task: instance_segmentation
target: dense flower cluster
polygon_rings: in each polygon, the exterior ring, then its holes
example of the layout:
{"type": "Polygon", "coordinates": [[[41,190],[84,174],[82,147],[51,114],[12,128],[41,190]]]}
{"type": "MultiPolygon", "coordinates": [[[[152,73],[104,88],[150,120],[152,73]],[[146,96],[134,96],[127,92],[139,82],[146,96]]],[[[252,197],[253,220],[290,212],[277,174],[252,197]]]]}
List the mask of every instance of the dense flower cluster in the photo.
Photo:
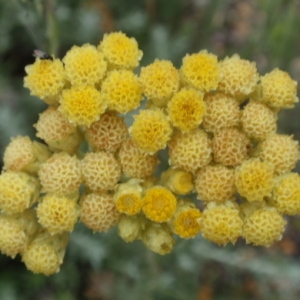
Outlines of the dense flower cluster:
{"type": "Polygon", "coordinates": [[[172,251],[176,236],[185,239],[194,238],[199,234],[218,245],[234,244],[239,237],[254,245],[268,246],[281,238],[286,224],[283,215],[300,214],[300,175],[293,171],[299,158],[299,146],[292,136],[277,133],[277,116],[281,109],[293,107],[298,100],[296,93],[297,84],[286,72],[276,69],[263,77],[257,72],[256,65],[235,55],[221,60],[205,50],[184,56],[179,70],[169,60],[155,60],[152,64],[142,67],[140,74],[134,73],[143,54],[136,41],[120,32],[105,35],[97,47],[89,44],[71,47],[63,59],[40,57],[26,69],[24,84],[32,95],[39,97],[50,106],[40,116],[35,126],[37,136],[45,142],[41,143],[19,136],[12,139],[4,154],[4,168],[0,178],[0,251],[13,258],[19,253],[28,270],[49,275],[58,272],[64,256],[69,236],[78,221],[95,232],[106,232],[117,224],[119,236],[126,242],[141,240],[148,249],[162,255],[172,251]],[[168,152],[168,163],[160,164],[157,153],[165,148],[168,152]],[[129,125],[125,121],[125,115],[133,115],[133,122],[129,125]]]}

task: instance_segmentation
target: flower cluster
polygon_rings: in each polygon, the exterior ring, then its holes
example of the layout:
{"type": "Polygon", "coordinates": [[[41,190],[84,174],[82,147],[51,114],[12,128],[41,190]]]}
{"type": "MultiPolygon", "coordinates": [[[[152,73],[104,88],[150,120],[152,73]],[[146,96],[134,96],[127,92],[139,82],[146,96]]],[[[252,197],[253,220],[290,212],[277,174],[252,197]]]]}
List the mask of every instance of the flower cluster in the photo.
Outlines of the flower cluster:
{"type": "Polygon", "coordinates": [[[286,72],[276,69],[263,76],[257,72],[256,65],[235,55],[219,61],[215,55],[205,50],[184,56],[179,70],[169,60],[155,60],[152,64],[142,67],[139,76],[135,71],[143,55],[135,39],[127,37],[123,32],[105,34],[98,46],[88,44],[72,47],[61,60],[53,57],[40,57],[31,65],[26,67],[25,87],[50,106],[40,115],[35,127],[44,144],[19,136],[12,139],[4,153],[4,168],[0,177],[0,251],[13,258],[19,253],[28,270],[49,275],[58,272],[64,256],[69,236],[78,221],[95,232],[106,232],[117,224],[119,236],[126,242],[141,240],[148,249],[162,255],[172,251],[177,236],[186,240],[201,234],[206,239],[219,245],[234,244],[239,237],[254,245],[268,246],[281,238],[287,223],[282,216],[300,214],[300,176],[293,171],[299,158],[299,146],[292,136],[277,133],[277,116],[281,109],[292,108],[297,101],[296,92],[297,84],[286,72]],[[158,151],[168,150],[168,167],[162,171],[159,167],[158,151]],[[125,122],[126,115],[131,115],[134,110],[133,122],[128,126],[125,122]],[[147,105],[141,105],[142,99],[147,105]]]}

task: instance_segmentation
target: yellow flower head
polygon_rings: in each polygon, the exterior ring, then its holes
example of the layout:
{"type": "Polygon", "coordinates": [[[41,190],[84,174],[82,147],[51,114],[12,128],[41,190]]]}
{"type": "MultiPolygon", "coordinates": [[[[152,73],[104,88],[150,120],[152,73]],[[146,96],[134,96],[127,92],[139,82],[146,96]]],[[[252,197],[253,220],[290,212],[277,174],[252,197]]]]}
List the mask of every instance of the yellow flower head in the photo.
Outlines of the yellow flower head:
{"type": "Polygon", "coordinates": [[[263,162],[258,158],[250,158],[252,159],[245,160],[240,166],[236,168],[235,173],[235,184],[238,192],[241,196],[246,198],[249,202],[256,201],[263,201],[264,197],[270,196],[272,190],[274,186],[274,181],[273,177],[274,175],[274,167],[267,162],[263,162]]]}
{"type": "Polygon", "coordinates": [[[165,60],[158,60],[156,59],[153,63],[141,69],[140,80],[142,87],[144,93],[147,98],[153,100],[154,104],[160,107],[165,105],[170,98],[174,93],[178,91],[180,79],[178,70],[173,66],[172,62],[165,60]]]}
{"type": "Polygon", "coordinates": [[[240,112],[239,103],[234,97],[225,94],[221,92],[212,92],[205,95],[204,99],[206,106],[206,110],[203,122],[204,130],[211,132],[215,132],[223,128],[228,127],[238,126],[240,121],[240,112]]]}
{"type": "Polygon", "coordinates": [[[140,212],[140,211],[142,207],[142,192],[143,190],[139,183],[140,183],[140,181],[135,179],[132,179],[127,182],[122,184],[117,185],[114,196],[114,201],[116,205],[117,209],[120,213],[124,213],[128,215],[134,215],[140,212]]]}
{"type": "Polygon", "coordinates": [[[299,99],[297,97],[297,82],[293,80],[288,73],[280,70],[277,68],[269,73],[261,77],[261,84],[260,86],[261,90],[261,94],[258,100],[272,107],[277,108],[293,108],[295,103],[299,102],[299,99]]]}
{"type": "Polygon", "coordinates": [[[110,68],[119,68],[132,69],[136,68],[139,64],[139,62],[142,57],[143,53],[138,47],[137,41],[133,38],[127,37],[124,33],[120,32],[113,32],[115,33],[105,34],[97,49],[103,54],[105,58],[108,62],[110,68]]]}
{"type": "Polygon", "coordinates": [[[296,164],[299,159],[299,142],[293,139],[293,136],[284,135],[273,133],[275,134],[271,134],[261,143],[259,155],[261,159],[270,163],[275,166],[275,174],[282,174],[291,171],[296,165],[296,164]]]}
{"type": "Polygon", "coordinates": [[[137,77],[134,73],[128,70],[114,70],[109,73],[107,77],[102,84],[101,91],[103,98],[107,103],[108,109],[116,111],[120,113],[126,113],[137,108],[139,106],[142,99],[142,90],[137,77]]]}
{"type": "Polygon", "coordinates": [[[286,222],[281,215],[277,211],[274,207],[263,206],[265,207],[258,209],[244,219],[243,234],[247,244],[250,243],[256,246],[270,246],[274,242],[280,240],[285,228],[286,222]]]}
{"type": "Polygon", "coordinates": [[[88,127],[94,122],[100,119],[100,115],[103,114],[107,106],[101,94],[98,90],[91,86],[74,86],[71,88],[63,91],[62,95],[60,99],[60,105],[59,109],[62,113],[68,120],[70,122],[76,125],[88,127]]]}
{"type": "Polygon", "coordinates": [[[65,84],[65,73],[64,69],[63,64],[59,59],[49,60],[51,59],[41,59],[37,58],[34,64],[26,66],[25,70],[27,74],[24,79],[24,86],[30,90],[30,94],[39,97],[47,102],[46,98],[55,96],[60,93],[63,88],[65,84]]]}
{"type": "Polygon", "coordinates": [[[77,220],[79,215],[79,208],[74,199],[70,199],[63,196],[51,195],[47,194],[42,200],[39,204],[36,211],[39,223],[45,228],[46,228],[51,235],[59,234],[65,231],[72,231],[77,220]]]}
{"type": "Polygon", "coordinates": [[[235,245],[236,240],[241,236],[242,232],[242,228],[243,222],[239,215],[239,210],[231,201],[227,201],[223,204],[216,204],[212,202],[208,204],[206,209],[203,212],[201,222],[201,231],[204,238],[215,243],[219,245],[225,245],[230,242],[235,245]]]}
{"type": "Polygon", "coordinates": [[[8,214],[21,213],[26,209],[30,207],[36,202],[39,195],[39,184],[38,180],[34,177],[22,172],[16,172],[9,171],[3,172],[0,176],[0,209],[4,212],[8,214]]]}
{"type": "Polygon", "coordinates": [[[220,77],[220,68],[219,68],[217,56],[207,52],[206,50],[203,50],[198,53],[192,54],[191,55],[187,54],[183,59],[183,63],[180,69],[180,74],[181,78],[185,85],[190,86],[199,90],[203,92],[207,92],[216,89],[218,85],[220,77]]]}
{"type": "Polygon", "coordinates": [[[163,187],[159,186],[154,187],[147,190],[143,199],[143,204],[142,209],[145,214],[147,218],[153,221],[161,223],[170,220],[176,209],[177,205],[177,200],[175,196],[167,189],[163,187]]]}
{"type": "Polygon", "coordinates": [[[113,195],[108,193],[102,193],[100,194],[94,193],[83,196],[80,202],[81,209],[80,218],[81,222],[85,224],[89,228],[93,230],[93,232],[106,232],[117,224],[119,216],[119,213],[116,208],[115,204],[113,200],[113,195]]]}
{"type": "Polygon", "coordinates": [[[195,128],[201,124],[206,111],[205,104],[203,100],[203,95],[193,89],[183,89],[176,93],[171,99],[168,103],[168,112],[169,118],[172,124],[177,127],[182,131],[187,131],[191,130],[195,128]]]}
{"type": "Polygon", "coordinates": [[[226,94],[232,95],[238,100],[242,102],[249,94],[253,92],[257,83],[259,79],[259,75],[257,71],[255,63],[240,58],[239,55],[236,54],[231,57],[227,57],[219,63],[221,70],[221,79],[219,83],[218,89],[226,94]]]}
{"type": "Polygon", "coordinates": [[[104,58],[104,55],[97,51],[96,47],[89,44],[84,44],[82,47],[74,46],[68,51],[63,59],[65,65],[66,75],[68,79],[72,85],[90,85],[92,86],[98,84],[105,77],[107,67],[107,63],[104,58]]]}
{"type": "Polygon", "coordinates": [[[295,215],[300,213],[300,177],[298,173],[289,173],[276,178],[276,181],[271,200],[272,204],[276,207],[279,212],[289,215],[295,215]]]}
{"type": "Polygon", "coordinates": [[[185,239],[193,238],[199,233],[201,228],[200,224],[200,220],[202,215],[199,209],[197,209],[192,201],[185,199],[186,200],[181,200],[170,222],[170,225],[173,232],[178,235],[182,238],[187,238],[185,239]]]}
{"type": "Polygon", "coordinates": [[[141,238],[141,234],[142,232],[145,228],[145,218],[142,214],[132,216],[124,214],[121,214],[118,223],[118,234],[124,241],[128,243],[141,238]]]}
{"type": "Polygon", "coordinates": [[[133,124],[129,129],[130,134],[132,138],[139,148],[146,153],[153,154],[157,151],[165,148],[172,134],[172,130],[167,118],[162,111],[158,110],[142,110],[139,114],[135,116],[133,124]]]}

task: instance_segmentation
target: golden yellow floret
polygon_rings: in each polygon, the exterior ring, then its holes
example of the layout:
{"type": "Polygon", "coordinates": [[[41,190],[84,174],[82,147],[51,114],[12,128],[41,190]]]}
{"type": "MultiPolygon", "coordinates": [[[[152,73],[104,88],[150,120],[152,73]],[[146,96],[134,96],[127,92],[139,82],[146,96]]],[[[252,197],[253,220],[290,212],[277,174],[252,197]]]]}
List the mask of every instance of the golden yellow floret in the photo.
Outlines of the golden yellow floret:
{"type": "Polygon", "coordinates": [[[275,180],[275,186],[272,193],[271,202],[277,209],[281,213],[289,215],[295,215],[300,213],[300,177],[298,173],[290,173],[277,177],[275,180]]]}
{"type": "Polygon", "coordinates": [[[16,215],[8,215],[0,214],[0,250],[2,254],[15,258],[15,256],[24,250],[26,246],[28,241],[28,237],[21,223],[19,223],[16,215]]]}
{"type": "Polygon", "coordinates": [[[143,232],[141,237],[142,241],[146,247],[147,248],[152,251],[158,254],[163,255],[167,254],[171,252],[174,246],[175,242],[174,238],[173,238],[171,230],[168,225],[165,224],[149,223],[143,232]]]}
{"type": "Polygon", "coordinates": [[[32,142],[28,136],[17,136],[16,138],[12,138],[5,150],[3,159],[4,165],[4,170],[17,171],[15,172],[22,171],[30,173],[35,173],[39,168],[40,164],[46,160],[50,157],[51,153],[47,146],[41,143],[34,141],[32,142]]]}
{"type": "Polygon", "coordinates": [[[137,239],[140,239],[142,233],[145,228],[145,218],[142,214],[131,216],[125,214],[121,214],[118,223],[118,235],[127,243],[132,242],[137,239]]]}
{"type": "Polygon", "coordinates": [[[129,128],[129,132],[133,140],[142,151],[148,154],[153,154],[159,150],[166,148],[167,143],[171,137],[172,129],[167,118],[162,111],[158,110],[149,110],[141,110],[139,114],[134,116],[134,120],[133,125],[129,128]]]}
{"type": "Polygon", "coordinates": [[[100,119],[92,124],[85,132],[85,137],[87,141],[94,151],[99,151],[104,150],[110,152],[115,152],[120,146],[122,142],[126,139],[128,132],[124,119],[120,116],[113,112],[107,112],[102,115],[100,119]]]}
{"type": "Polygon", "coordinates": [[[277,68],[272,71],[261,77],[261,82],[259,87],[259,91],[258,95],[257,100],[262,102],[272,107],[277,108],[294,108],[295,103],[299,102],[297,95],[297,82],[292,79],[288,73],[283,71],[277,68]]]}
{"type": "Polygon", "coordinates": [[[248,153],[251,146],[250,140],[247,137],[245,133],[237,128],[233,127],[224,128],[216,132],[213,139],[212,144],[214,159],[216,163],[225,165],[226,166],[236,166],[240,164],[248,157],[248,153]]]}
{"type": "Polygon", "coordinates": [[[218,64],[218,59],[216,55],[207,52],[207,50],[203,50],[198,53],[192,54],[191,55],[187,54],[183,59],[182,65],[180,69],[180,76],[182,80],[184,85],[190,86],[203,92],[207,92],[216,89],[218,85],[220,78],[220,68],[218,64]]]}
{"type": "Polygon", "coordinates": [[[170,166],[180,168],[188,172],[194,173],[200,168],[208,164],[211,160],[211,142],[207,135],[203,130],[199,129],[195,129],[191,131],[186,133],[178,132],[174,135],[169,143],[169,160],[170,166]]]}
{"type": "Polygon", "coordinates": [[[143,55],[143,51],[139,50],[137,41],[133,38],[128,38],[125,33],[119,32],[112,32],[114,33],[104,34],[103,40],[99,43],[98,49],[104,56],[107,61],[108,61],[110,69],[115,68],[133,69],[137,67],[143,55]]]}
{"type": "Polygon", "coordinates": [[[85,44],[80,47],[74,46],[68,51],[63,59],[64,64],[66,72],[66,76],[72,85],[92,85],[90,86],[98,85],[104,77],[106,73],[107,67],[107,63],[105,59],[103,54],[99,52],[95,46],[89,44],[85,44]]]}
{"type": "Polygon", "coordinates": [[[38,173],[40,182],[41,182],[43,192],[58,194],[71,194],[78,191],[79,187],[82,182],[82,178],[81,167],[80,161],[75,157],[77,156],[72,156],[64,152],[58,152],[60,153],[53,154],[46,162],[42,164],[38,173]]]}
{"type": "Polygon", "coordinates": [[[51,235],[59,234],[65,231],[72,231],[77,220],[79,215],[79,208],[75,200],[77,199],[72,199],[62,196],[47,194],[38,205],[36,210],[38,221],[51,235]]]}
{"type": "Polygon", "coordinates": [[[128,215],[134,215],[140,212],[143,203],[142,199],[142,195],[143,189],[140,184],[141,181],[136,179],[132,179],[124,183],[120,184],[116,186],[115,191],[114,198],[113,198],[116,205],[117,209],[120,213],[124,213],[128,215]]]}
{"type": "Polygon", "coordinates": [[[74,124],[70,123],[58,109],[57,107],[48,107],[45,111],[40,114],[38,121],[34,126],[37,131],[36,136],[44,140],[52,151],[64,151],[72,154],[76,152],[82,140],[82,137],[78,129],[74,124]]]}
{"type": "Polygon", "coordinates": [[[136,75],[132,71],[126,70],[114,70],[109,72],[107,78],[103,82],[101,88],[101,93],[104,100],[108,104],[108,109],[116,111],[124,114],[135,109],[139,106],[142,99],[142,90],[140,84],[136,75]]]}
{"type": "Polygon", "coordinates": [[[39,190],[40,186],[38,180],[34,177],[22,172],[16,172],[9,171],[3,172],[0,176],[0,207],[1,211],[8,214],[21,213],[26,209],[30,207],[36,202],[39,195],[39,190]]]}
{"type": "Polygon", "coordinates": [[[125,176],[134,178],[138,178],[143,179],[153,174],[158,163],[159,162],[156,154],[152,155],[143,153],[137,146],[131,138],[128,138],[122,143],[118,153],[118,160],[120,163],[123,172],[125,176]]]}
{"type": "Polygon", "coordinates": [[[80,218],[81,222],[85,224],[89,228],[93,230],[93,232],[106,232],[117,224],[119,216],[119,213],[116,208],[113,198],[113,194],[104,193],[100,194],[94,193],[83,196],[80,202],[81,209],[80,218]]]}
{"type": "Polygon", "coordinates": [[[240,122],[240,112],[239,103],[233,96],[227,95],[221,92],[212,92],[206,94],[204,98],[206,106],[206,110],[203,121],[203,126],[205,130],[211,132],[215,132],[223,128],[227,127],[231,127],[238,126],[240,122]]]}
{"type": "Polygon", "coordinates": [[[171,219],[170,224],[172,231],[180,237],[186,239],[193,238],[200,232],[201,228],[200,222],[202,215],[201,211],[197,208],[193,202],[187,199],[179,200],[178,206],[174,214],[171,219]]]}
{"type": "Polygon", "coordinates": [[[257,71],[255,63],[247,60],[241,59],[236,53],[231,57],[227,57],[219,63],[221,71],[221,79],[218,86],[218,90],[225,93],[233,96],[241,102],[247,98],[247,96],[253,92],[257,83],[259,79],[259,75],[257,71]]]}
{"type": "Polygon", "coordinates": [[[275,132],[277,128],[277,123],[276,125],[277,118],[277,114],[271,109],[267,106],[262,103],[255,102],[251,100],[242,111],[241,121],[244,132],[251,138],[257,140],[263,140],[270,134],[275,132]]]}
{"type": "Polygon", "coordinates": [[[243,238],[245,238],[247,244],[250,243],[256,246],[264,246],[268,247],[273,243],[281,239],[285,228],[286,222],[283,218],[274,207],[265,206],[265,207],[258,209],[253,213],[248,216],[244,219],[243,234],[243,238]]]}
{"type": "Polygon", "coordinates": [[[26,66],[25,70],[27,75],[24,79],[24,86],[30,90],[30,94],[44,100],[48,104],[47,98],[54,98],[60,93],[63,88],[65,84],[65,71],[62,62],[58,59],[51,60],[49,59],[41,59],[37,58],[34,64],[26,66]]]}
{"type": "Polygon", "coordinates": [[[235,169],[235,184],[238,192],[241,196],[246,198],[249,202],[258,201],[263,201],[264,198],[271,195],[272,190],[274,186],[274,167],[270,164],[266,162],[262,162],[259,158],[251,158],[244,161],[240,166],[235,169]]]}
{"type": "Polygon", "coordinates": [[[65,251],[69,238],[68,234],[50,236],[49,232],[43,232],[38,234],[35,238],[27,247],[22,253],[22,260],[28,269],[37,274],[41,273],[47,276],[54,274],[59,272],[64,257],[65,251]]]}
{"type": "Polygon", "coordinates": [[[174,193],[176,194],[183,195],[191,193],[194,189],[193,176],[190,172],[185,171],[181,169],[175,168],[169,168],[169,169],[162,173],[161,176],[161,184],[169,189],[174,193]]]}
{"type": "Polygon", "coordinates": [[[59,109],[67,120],[75,125],[83,126],[88,127],[94,122],[100,120],[100,115],[104,113],[107,105],[103,97],[99,91],[92,86],[74,86],[69,89],[64,90],[60,99],[60,105],[59,109]]]}
{"type": "Polygon", "coordinates": [[[167,110],[170,122],[176,127],[184,132],[189,131],[197,127],[202,123],[206,110],[205,104],[203,100],[203,95],[194,89],[188,89],[184,88],[178,92],[172,97],[168,103],[167,110]]]}
{"type": "Polygon", "coordinates": [[[275,167],[275,174],[281,174],[289,172],[295,167],[299,158],[299,142],[293,139],[293,136],[277,134],[274,133],[270,135],[261,143],[260,147],[259,155],[261,159],[270,163],[275,167]]]}
{"type": "Polygon", "coordinates": [[[140,78],[139,79],[142,86],[143,92],[148,99],[152,100],[155,105],[159,107],[164,106],[174,93],[178,91],[180,82],[179,73],[177,69],[173,65],[171,61],[165,60],[160,60],[156,59],[153,63],[145,67],[141,68],[140,78]]]}
{"type": "Polygon", "coordinates": [[[219,245],[225,245],[229,243],[235,244],[236,240],[241,236],[242,230],[243,222],[239,215],[239,210],[233,202],[227,201],[223,204],[217,204],[213,202],[209,203],[206,208],[203,212],[201,222],[201,231],[204,238],[215,243],[219,245]]]}
{"type": "Polygon", "coordinates": [[[206,202],[212,202],[221,203],[231,198],[236,191],[234,183],[234,169],[221,165],[208,165],[198,171],[195,183],[195,188],[198,194],[197,198],[206,202]]]}
{"type": "Polygon", "coordinates": [[[146,192],[143,198],[143,202],[142,209],[147,218],[155,222],[161,223],[170,220],[176,209],[177,205],[177,200],[173,193],[167,189],[163,187],[159,186],[154,186],[156,187],[149,188],[146,192]]]}
{"type": "Polygon", "coordinates": [[[119,180],[121,175],[121,170],[120,166],[118,162],[112,153],[104,152],[105,151],[100,151],[96,153],[91,152],[86,154],[84,158],[81,162],[82,166],[82,171],[83,179],[86,185],[93,191],[101,191],[114,190],[115,186],[119,180]]]}

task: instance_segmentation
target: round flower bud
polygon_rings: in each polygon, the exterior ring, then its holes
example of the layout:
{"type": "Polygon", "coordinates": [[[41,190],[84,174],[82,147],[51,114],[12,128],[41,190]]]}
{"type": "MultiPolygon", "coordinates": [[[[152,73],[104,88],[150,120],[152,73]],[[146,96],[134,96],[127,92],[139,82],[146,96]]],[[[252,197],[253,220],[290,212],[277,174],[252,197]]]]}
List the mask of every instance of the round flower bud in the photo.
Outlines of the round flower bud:
{"type": "Polygon", "coordinates": [[[258,140],[262,140],[266,138],[268,134],[275,132],[277,128],[276,119],[277,121],[277,115],[268,107],[261,103],[250,101],[246,106],[242,112],[241,120],[244,132],[251,138],[258,140]]]}
{"type": "Polygon", "coordinates": [[[128,243],[141,238],[142,231],[145,229],[145,220],[141,215],[131,216],[125,215],[121,215],[118,222],[118,234],[124,241],[128,243]]]}
{"type": "Polygon", "coordinates": [[[277,108],[290,108],[294,107],[294,104],[298,102],[297,93],[297,82],[293,80],[288,73],[280,70],[277,68],[272,71],[261,77],[261,86],[260,84],[261,91],[258,100],[272,107],[277,108]]]}
{"type": "Polygon", "coordinates": [[[180,168],[188,172],[194,173],[200,168],[208,164],[211,160],[211,142],[208,138],[207,134],[203,130],[199,129],[195,129],[191,131],[186,133],[177,132],[172,138],[169,144],[169,162],[172,167],[180,168]]]}
{"type": "Polygon", "coordinates": [[[139,106],[142,99],[142,90],[140,84],[136,75],[132,72],[128,70],[114,70],[109,72],[107,78],[103,82],[101,88],[101,93],[108,106],[108,109],[118,111],[116,112],[124,114],[135,109],[139,106]]]}
{"type": "Polygon", "coordinates": [[[277,211],[275,208],[265,206],[265,207],[258,209],[253,213],[248,216],[244,219],[243,234],[247,244],[251,243],[256,246],[270,246],[273,242],[281,239],[283,233],[285,228],[286,222],[283,218],[277,211]]]}
{"type": "Polygon", "coordinates": [[[194,188],[193,179],[193,178],[192,174],[186,171],[180,169],[174,168],[169,168],[169,169],[161,174],[161,184],[172,191],[172,192],[176,194],[183,195],[191,193],[194,188]]]}
{"type": "Polygon", "coordinates": [[[120,213],[124,213],[130,215],[134,215],[140,212],[143,203],[142,200],[142,194],[143,190],[141,186],[140,185],[140,181],[136,179],[132,179],[127,182],[122,184],[117,185],[115,189],[114,200],[117,209],[120,213]]]}
{"type": "Polygon", "coordinates": [[[153,63],[145,67],[142,67],[140,77],[139,79],[142,87],[143,92],[147,98],[151,100],[156,106],[161,107],[165,106],[168,101],[172,96],[172,95],[178,91],[179,87],[179,83],[180,79],[178,70],[174,67],[171,61],[165,60],[160,60],[156,59],[153,63]]]}
{"type": "Polygon", "coordinates": [[[42,187],[42,191],[47,193],[62,194],[71,194],[78,191],[79,187],[82,182],[81,167],[80,162],[75,156],[71,156],[64,152],[58,152],[60,153],[53,154],[46,162],[42,164],[38,173],[39,177],[42,187]]]}
{"type": "Polygon", "coordinates": [[[203,50],[198,53],[192,54],[191,55],[187,54],[183,59],[182,65],[180,69],[180,76],[182,80],[185,85],[190,86],[199,90],[203,92],[207,92],[216,89],[218,85],[220,78],[220,68],[219,68],[217,56],[207,52],[207,50],[203,50]]]}
{"type": "Polygon", "coordinates": [[[275,182],[275,186],[273,190],[273,194],[271,200],[272,204],[276,207],[279,212],[289,215],[295,215],[300,213],[300,177],[298,173],[288,173],[276,178],[275,182]]]}
{"type": "Polygon", "coordinates": [[[170,122],[176,127],[183,131],[188,131],[193,129],[199,126],[202,122],[206,111],[205,104],[203,100],[203,95],[193,89],[182,89],[174,95],[168,103],[168,114],[170,122]]]}
{"type": "Polygon", "coordinates": [[[81,206],[80,221],[85,224],[85,226],[93,230],[93,232],[106,232],[117,224],[119,215],[114,202],[112,194],[104,193],[105,194],[90,193],[92,194],[85,195],[81,198],[80,205],[81,206]]]}
{"type": "Polygon", "coordinates": [[[62,264],[65,251],[69,238],[68,234],[62,235],[58,235],[50,236],[48,232],[42,232],[29,244],[22,254],[22,260],[28,269],[37,274],[41,273],[47,276],[54,274],[59,272],[61,263],[62,264]]]}
{"type": "Polygon", "coordinates": [[[206,111],[203,122],[203,126],[206,131],[213,132],[219,131],[221,129],[227,127],[231,127],[238,126],[240,121],[240,110],[238,101],[234,97],[225,94],[221,92],[213,92],[205,95],[204,99],[206,107],[206,111]]]}
{"type": "Polygon", "coordinates": [[[103,114],[107,106],[101,93],[96,89],[92,86],[74,86],[69,89],[64,90],[60,99],[60,105],[59,109],[68,121],[76,125],[88,127],[94,122],[100,119],[100,115],[103,114]]]}
{"type": "Polygon", "coordinates": [[[203,212],[201,222],[201,231],[204,238],[215,243],[219,245],[225,245],[230,242],[235,245],[236,240],[241,236],[242,232],[242,228],[243,222],[239,215],[239,211],[233,203],[227,200],[224,204],[217,204],[213,202],[209,203],[206,208],[203,212]]]}
{"type": "Polygon", "coordinates": [[[174,247],[175,241],[173,237],[170,228],[165,224],[161,224],[151,223],[146,226],[146,228],[142,234],[142,241],[147,248],[152,251],[158,254],[163,255],[170,253],[174,247]]]}
{"type": "Polygon", "coordinates": [[[96,191],[101,191],[114,190],[115,186],[119,180],[121,175],[121,169],[119,164],[115,158],[113,154],[102,151],[95,153],[87,153],[82,161],[82,170],[83,178],[85,183],[91,190],[96,191]]]}
{"type": "Polygon", "coordinates": [[[227,57],[219,63],[221,70],[221,79],[218,88],[220,92],[234,96],[237,100],[242,101],[247,98],[250,93],[252,93],[259,79],[259,75],[257,71],[255,63],[242,59],[236,53],[231,57],[227,57]]]}
{"type": "Polygon", "coordinates": [[[249,202],[256,201],[263,201],[264,197],[270,196],[272,190],[274,186],[274,181],[273,177],[274,173],[274,169],[273,166],[266,162],[262,162],[259,158],[250,158],[252,159],[245,160],[240,166],[235,169],[235,184],[238,192],[241,196],[246,198],[249,202]]]}
{"type": "Polygon", "coordinates": [[[133,125],[129,128],[129,132],[133,140],[142,151],[148,154],[153,154],[158,151],[165,148],[170,138],[172,133],[172,129],[166,117],[162,111],[158,110],[149,110],[141,110],[138,115],[135,115],[133,125]]]}
{"type": "Polygon", "coordinates": [[[44,100],[49,104],[54,104],[49,100],[48,102],[47,98],[54,98],[60,93],[63,88],[65,84],[65,73],[63,63],[58,59],[50,60],[52,59],[41,59],[37,58],[34,64],[26,66],[25,70],[27,74],[24,79],[24,86],[30,90],[30,94],[44,100]]]}
{"type": "Polygon", "coordinates": [[[228,128],[224,128],[219,131],[215,133],[212,143],[213,152],[214,156],[214,161],[217,163],[222,164],[226,166],[236,166],[240,164],[247,158],[249,149],[251,144],[245,133],[236,128],[232,127],[228,128]]]}
{"type": "Polygon", "coordinates": [[[135,178],[139,178],[143,179],[153,174],[158,163],[157,154],[153,155],[145,154],[141,151],[133,141],[133,140],[129,138],[122,143],[118,153],[118,159],[121,165],[123,172],[125,176],[135,178]]]}
{"type": "Polygon", "coordinates": [[[198,194],[198,198],[206,202],[213,202],[220,203],[231,198],[236,191],[234,183],[234,170],[226,167],[222,165],[208,165],[201,169],[197,174],[195,185],[196,190],[198,194]]]}
{"type": "Polygon", "coordinates": [[[34,177],[22,172],[16,172],[9,171],[3,172],[0,176],[0,208],[3,212],[8,214],[21,213],[26,209],[30,207],[36,202],[39,195],[39,190],[40,186],[38,180],[34,177]]]}
{"type": "Polygon", "coordinates": [[[173,232],[182,238],[188,239],[193,238],[199,233],[201,228],[200,224],[200,220],[202,216],[200,211],[193,202],[187,199],[179,201],[177,208],[175,212],[170,221],[170,226],[173,232]]]}
{"type": "Polygon", "coordinates": [[[92,124],[85,132],[85,137],[87,141],[94,151],[99,151],[103,150],[111,152],[115,152],[120,146],[122,142],[126,137],[128,132],[127,127],[124,121],[124,119],[113,112],[108,112],[101,115],[100,119],[92,124]]]}
{"type": "Polygon", "coordinates": [[[36,173],[39,168],[40,164],[45,161],[50,157],[51,153],[48,148],[48,147],[43,144],[36,142],[37,141],[32,142],[28,136],[17,136],[16,138],[12,138],[11,141],[5,150],[3,159],[4,165],[4,170],[17,171],[15,172],[22,171],[32,173],[36,173]]]}
{"type": "Polygon", "coordinates": [[[98,50],[102,53],[109,64],[109,68],[119,68],[132,69],[136,68],[139,64],[140,59],[142,58],[143,52],[139,50],[137,41],[133,38],[127,37],[124,33],[120,32],[115,32],[108,34],[104,34],[103,40],[99,43],[98,50]]]}
{"type": "Polygon", "coordinates": [[[158,185],[147,190],[143,199],[142,209],[146,217],[150,220],[160,223],[170,220],[176,209],[177,205],[177,200],[175,196],[167,189],[158,185]]]}
{"type": "Polygon", "coordinates": [[[74,199],[70,199],[64,196],[52,195],[47,194],[42,200],[39,204],[36,210],[39,223],[45,228],[46,228],[51,235],[57,234],[61,233],[65,231],[72,231],[77,220],[79,215],[79,208],[74,199]]]}
{"type": "Polygon", "coordinates": [[[100,53],[97,50],[95,46],[89,44],[85,44],[80,47],[74,46],[67,52],[63,60],[65,67],[67,79],[69,80],[72,85],[97,85],[102,80],[106,73],[107,63],[104,58],[104,55],[100,53]]]}
{"type": "Polygon", "coordinates": [[[67,152],[71,154],[76,152],[82,140],[81,134],[75,125],[70,123],[59,110],[55,107],[50,107],[39,115],[38,122],[34,126],[37,131],[36,136],[44,140],[53,151],[63,151],[67,152]]]}
{"type": "Polygon", "coordinates": [[[275,167],[275,173],[280,174],[289,172],[295,167],[297,162],[299,159],[299,142],[294,140],[292,136],[276,134],[270,134],[266,139],[266,140],[261,143],[260,147],[260,151],[259,155],[261,159],[270,163],[275,167]]]}

